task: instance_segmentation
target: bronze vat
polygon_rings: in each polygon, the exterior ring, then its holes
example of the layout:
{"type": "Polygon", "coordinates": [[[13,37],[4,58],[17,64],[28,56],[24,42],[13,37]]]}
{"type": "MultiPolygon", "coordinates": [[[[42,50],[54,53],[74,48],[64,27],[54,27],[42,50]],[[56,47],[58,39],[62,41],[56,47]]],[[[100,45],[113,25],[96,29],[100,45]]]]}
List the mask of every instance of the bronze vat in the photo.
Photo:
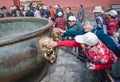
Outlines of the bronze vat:
{"type": "Polygon", "coordinates": [[[40,39],[45,37],[46,36],[50,36],[50,33],[53,26],[53,22],[46,19],[38,18],[27,17],[21,18],[17,17],[15,18],[8,18],[0,19],[0,82],[30,82],[34,79],[38,79],[37,80],[36,82],[39,80],[39,81],[43,78],[46,73],[48,69],[50,64],[44,57],[40,47],[39,42],[40,39]],[[39,78],[36,77],[40,76],[39,77],[39,78]]]}

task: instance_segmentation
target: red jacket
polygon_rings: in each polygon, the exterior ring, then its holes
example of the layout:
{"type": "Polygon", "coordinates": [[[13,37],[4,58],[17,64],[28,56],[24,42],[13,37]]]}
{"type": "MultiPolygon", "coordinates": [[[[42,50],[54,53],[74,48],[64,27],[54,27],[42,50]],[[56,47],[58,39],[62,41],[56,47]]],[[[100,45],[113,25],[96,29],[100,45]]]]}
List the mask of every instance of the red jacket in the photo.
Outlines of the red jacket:
{"type": "Polygon", "coordinates": [[[107,32],[109,35],[113,35],[116,31],[117,33],[118,27],[118,20],[116,19],[107,19],[106,24],[107,22],[107,32]]]}
{"type": "MultiPolygon", "coordinates": [[[[84,54],[91,62],[91,63],[95,64],[95,70],[102,70],[111,68],[111,67],[113,63],[117,58],[115,54],[110,50],[100,41],[95,45],[95,46],[88,50],[89,49],[83,49],[84,54]]],[[[80,43],[77,43],[77,42],[73,40],[74,41],[65,40],[67,41],[61,41],[57,42],[57,46],[63,46],[76,47],[80,47],[80,43]]]]}
{"type": "Polygon", "coordinates": [[[55,27],[65,30],[66,30],[66,19],[63,17],[58,17],[55,21],[55,27]]]}
{"type": "Polygon", "coordinates": [[[55,12],[54,8],[50,8],[49,10],[51,18],[55,18],[55,12]]]}

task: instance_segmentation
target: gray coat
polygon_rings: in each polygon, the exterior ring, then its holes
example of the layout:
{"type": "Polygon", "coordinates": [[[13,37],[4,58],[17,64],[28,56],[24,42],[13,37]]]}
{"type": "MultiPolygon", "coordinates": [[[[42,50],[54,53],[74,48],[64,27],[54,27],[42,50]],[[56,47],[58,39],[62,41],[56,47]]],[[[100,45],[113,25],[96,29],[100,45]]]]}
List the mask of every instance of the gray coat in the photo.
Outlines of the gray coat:
{"type": "Polygon", "coordinates": [[[83,8],[80,8],[77,14],[77,18],[80,23],[82,22],[84,18],[85,12],[83,8]]]}

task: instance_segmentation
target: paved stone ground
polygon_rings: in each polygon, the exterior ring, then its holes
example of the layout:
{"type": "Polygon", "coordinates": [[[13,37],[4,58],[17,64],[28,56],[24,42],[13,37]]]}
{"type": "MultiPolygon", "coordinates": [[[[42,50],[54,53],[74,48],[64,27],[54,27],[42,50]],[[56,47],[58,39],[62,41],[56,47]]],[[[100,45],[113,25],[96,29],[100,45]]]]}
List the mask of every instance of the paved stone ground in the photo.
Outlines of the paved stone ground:
{"type": "Polygon", "coordinates": [[[26,79],[22,81],[21,80],[17,82],[104,82],[106,81],[103,81],[104,76],[103,72],[99,71],[92,71],[87,69],[86,64],[86,63],[80,60],[75,56],[69,53],[68,53],[62,49],[59,49],[58,57],[55,63],[50,66],[48,71],[44,78],[43,77],[42,81],[40,81],[40,76],[38,75],[35,76],[30,78],[31,79],[26,79]]]}
{"type": "Polygon", "coordinates": [[[103,76],[101,72],[97,72],[91,71],[86,68],[86,64],[75,57],[75,56],[65,52],[66,51],[64,51],[60,49],[58,55],[57,61],[52,65],[51,66],[48,73],[42,81],[39,82],[104,82],[100,80],[104,77],[100,77],[103,76]]]}

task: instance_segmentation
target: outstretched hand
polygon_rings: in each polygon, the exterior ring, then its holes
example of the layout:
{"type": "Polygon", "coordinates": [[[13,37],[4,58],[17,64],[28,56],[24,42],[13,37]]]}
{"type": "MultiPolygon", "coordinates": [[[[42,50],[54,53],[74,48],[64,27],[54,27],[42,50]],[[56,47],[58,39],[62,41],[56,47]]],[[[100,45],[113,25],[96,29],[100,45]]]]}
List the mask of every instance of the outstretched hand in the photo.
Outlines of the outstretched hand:
{"type": "Polygon", "coordinates": [[[91,63],[90,64],[88,67],[88,69],[93,70],[95,70],[95,65],[91,63]]]}
{"type": "Polygon", "coordinates": [[[54,28],[54,29],[59,31],[61,34],[61,36],[64,35],[64,34],[66,31],[62,29],[58,28],[54,28]]]}
{"type": "Polygon", "coordinates": [[[47,45],[49,47],[56,47],[57,46],[57,42],[53,41],[54,40],[50,40],[45,43],[45,45],[47,45]]]}

